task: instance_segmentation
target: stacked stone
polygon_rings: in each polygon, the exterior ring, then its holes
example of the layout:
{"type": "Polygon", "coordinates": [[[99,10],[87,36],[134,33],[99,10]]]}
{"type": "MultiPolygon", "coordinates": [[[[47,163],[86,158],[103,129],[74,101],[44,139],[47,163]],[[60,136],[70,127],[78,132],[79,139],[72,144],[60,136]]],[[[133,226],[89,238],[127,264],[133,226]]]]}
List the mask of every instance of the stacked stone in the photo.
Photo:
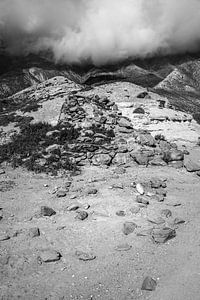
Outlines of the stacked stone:
{"type": "Polygon", "coordinates": [[[62,153],[63,158],[67,157],[75,163],[79,165],[91,164],[98,165],[124,164],[134,162],[140,165],[148,166],[146,165],[164,166],[168,164],[177,167],[183,166],[184,155],[181,151],[177,150],[176,146],[164,140],[163,137],[154,138],[148,131],[135,131],[131,122],[128,118],[121,115],[116,104],[105,97],[101,99],[98,95],[94,95],[86,97],[79,93],[75,92],[69,96],[64,105],[60,120],[61,126],[72,126],[80,132],[79,136],[73,143],[68,146],[68,150],[62,153]]]}

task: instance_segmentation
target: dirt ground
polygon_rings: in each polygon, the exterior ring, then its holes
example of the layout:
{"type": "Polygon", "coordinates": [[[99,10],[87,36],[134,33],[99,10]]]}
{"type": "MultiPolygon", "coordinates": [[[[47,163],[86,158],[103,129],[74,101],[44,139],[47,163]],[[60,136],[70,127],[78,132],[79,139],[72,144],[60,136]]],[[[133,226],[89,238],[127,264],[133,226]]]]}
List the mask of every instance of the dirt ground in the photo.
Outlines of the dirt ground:
{"type": "Polygon", "coordinates": [[[124,174],[118,174],[117,168],[100,168],[90,167],[83,170],[82,174],[74,177],[73,182],[66,197],[58,198],[52,191],[66,182],[69,178],[50,178],[46,176],[32,174],[20,169],[13,170],[7,167],[5,174],[0,175],[0,200],[2,211],[1,232],[6,232],[12,238],[0,242],[1,285],[0,290],[1,299],[62,299],[143,300],[199,300],[200,260],[200,244],[199,227],[200,205],[199,196],[200,192],[199,177],[188,173],[183,169],[179,170],[167,167],[151,167],[147,168],[132,165],[126,166],[124,174]],[[146,228],[150,225],[147,218],[152,215],[160,216],[160,211],[166,208],[170,209],[174,217],[182,218],[186,222],[178,226],[175,238],[162,245],[154,244],[150,236],[140,237],[134,232],[127,236],[123,234],[122,229],[125,221],[134,221],[139,228],[146,228]],[[147,181],[153,177],[167,179],[167,196],[164,202],[153,202],[146,208],[141,208],[137,214],[130,213],[130,209],[137,206],[135,200],[136,192],[132,185],[133,181],[143,182],[147,181]],[[91,206],[88,210],[89,216],[85,221],[74,219],[78,213],[66,211],[68,206],[75,203],[91,206]],[[42,263],[37,258],[44,249],[54,249],[63,255],[58,262],[42,263]],[[146,276],[152,276],[157,282],[157,289],[151,292],[141,290],[142,282],[146,276]],[[44,204],[56,210],[56,215],[49,217],[37,217],[37,213],[44,204]],[[78,259],[76,255],[77,250],[91,252],[97,257],[93,260],[85,262],[78,259]],[[33,238],[29,237],[29,229],[37,226],[40,230],[40,236],[33,238]],[[117,246],[126,243],[133,247],[127,251],[116,251],[117,246]],[[88,189],[97,188],[97,194],[88,195],[88,189]],[[118,210],[125,210],[125,216],[116,216],[118,210]]]}

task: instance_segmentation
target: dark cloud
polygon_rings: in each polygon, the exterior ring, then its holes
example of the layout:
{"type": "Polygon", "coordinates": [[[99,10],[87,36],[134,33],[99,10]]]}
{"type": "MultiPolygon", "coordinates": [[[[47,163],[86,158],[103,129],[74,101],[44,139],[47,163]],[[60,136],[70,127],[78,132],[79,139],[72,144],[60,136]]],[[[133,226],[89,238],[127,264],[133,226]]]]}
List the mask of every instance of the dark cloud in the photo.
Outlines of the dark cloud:
{"type": "Polygon", "coordinates": [[[89,59],[96,64],[106,63],[112,61],[129,57],[144,57],[161,52],[166,54],[188,51],[194,51],[198,49],[200,37],[200,0],[194,0],[81,0],[0,0],[0,39],[3,40],[7,50],[13,53],[36,53],[40,51],[52,50],[56,61],[73,62],[78,62],[84,59],[89,59]]]}

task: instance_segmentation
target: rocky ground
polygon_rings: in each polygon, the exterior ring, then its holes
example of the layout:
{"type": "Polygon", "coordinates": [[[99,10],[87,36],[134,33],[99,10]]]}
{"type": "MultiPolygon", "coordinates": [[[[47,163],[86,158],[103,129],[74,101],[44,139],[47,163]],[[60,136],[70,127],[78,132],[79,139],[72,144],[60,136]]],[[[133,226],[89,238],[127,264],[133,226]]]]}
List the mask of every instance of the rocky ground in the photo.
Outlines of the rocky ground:
{"type": "Polygon", "coordinates": [[[47,131],[41,139],[37,148],[37,158],[31,152],[19,153],[20,167],[13,169],[10,165],[10,158],[1,152],[0,186],[1,208],[0,255],[1,299],[57,299],[148,300],[199,300],[199,275],[200,259],[199,254],[200,240],[198,232],[198,225],[200,210],[199,193],[200,149],[199,145],[200,127],[189,114],[174,110],[168,99],[132,83],[118,82],[86,88],[62,77],[56,77],[20,92],[8,98],[1,115],[1,144],[9,143],[13,130],[19,132],[25,117],[32,123],[46,121],[56,128],[47,131]],[[72,140],[66,142],[60,132],[67,128],[73,129],[76,134],[72,140]],[[38,174],[28,171],[25,167],[30,161],[44,172],[38,174]],[[64,168],[68,160],[78,167],[73,173],[64,168]],[[59,170],[55,175],[53,169],[59,170]],[[6,119],[10,113],[12,118],[6,119]]]}

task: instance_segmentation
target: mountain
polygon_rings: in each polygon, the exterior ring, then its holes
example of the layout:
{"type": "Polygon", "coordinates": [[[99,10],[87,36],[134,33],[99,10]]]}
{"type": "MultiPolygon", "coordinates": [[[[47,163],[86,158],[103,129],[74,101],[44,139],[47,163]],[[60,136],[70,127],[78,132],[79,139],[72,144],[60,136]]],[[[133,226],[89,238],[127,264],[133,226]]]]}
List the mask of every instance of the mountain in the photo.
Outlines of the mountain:
{"type": "Polygon", "coordinates": [[[25,57],[13,57],[3,54],[0,57],[0,99],[5,102],[7,98],[24,89],[41,83],[51,78],[58,76],[63,76],[72,81],[85,87],[89,87],[103,84],[109,82],[121,81],[130,82],[142,87],[146,88],[160,95],[168,98],[171,105],[177,109],[197,115],[200,110],[200,54],[189,54],[160,57],[156,57],[142,60],[131,60],[101,67],[97,67],[90,65],[57,65],[48,59],[34,55],[29,55],[25,57]]]}

